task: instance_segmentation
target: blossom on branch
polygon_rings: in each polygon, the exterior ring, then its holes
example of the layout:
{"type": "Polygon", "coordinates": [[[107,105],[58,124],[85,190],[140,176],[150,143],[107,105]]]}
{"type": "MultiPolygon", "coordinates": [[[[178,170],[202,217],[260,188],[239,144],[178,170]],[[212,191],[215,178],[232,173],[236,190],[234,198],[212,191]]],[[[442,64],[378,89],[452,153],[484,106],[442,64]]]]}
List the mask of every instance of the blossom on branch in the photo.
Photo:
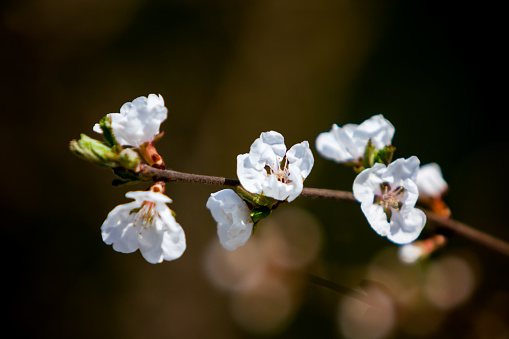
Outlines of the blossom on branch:
{"type": "Polygon", "coordinates": [[[303,187],[303,182],[310,172],[314,163],[314,159],[311,151],[308,142],[304,141],[293,146],[287,151],[283,136],[280,133],[273,131],[261,133],[259,138],[255,140],[250,149],[249,153],[238,155],[237,160],[237,174],[240,182],[247,191],[256,194],[262,194],[268,197],[281,201],[292,201],[301,194],[303,187]]]}
{"type": "Polygon", "coordinates": [[[356,162],[360,162],[364,155],[369,142],[371,141],[372,147],[377,150],[381,150],[385,147],[390,145],[395,132],[394,126],[380,114],[371,117],[359,125],[355,124],[347,124],[342,127],[338,127],[337,124],[333,124],[331,130],[327,132],[320,133],[316,140],[316,146],[318,153],[323,157],[341,163],[356,162]]]}
{"type": "MultiPolygon", "coordinates": [[[[119,113],[110,113],[105,117],[111,120],[109,122],[112,132],[117,143],[123,146],[131,146],[138,148],[145,143],[149,143],[153,141],[156,136],[160,133],[159,130],[161,124],[167,117],[167,109],[165,106],[163,97],[160,95],[151,94],[147,97],[141,96],[130,102],[125,103],[121,108],[119,113]]],[[[101,134],[104,132],[99,124],[94,125],[94,131],[101,134]]]]}
{"type": "Polygon", "coordinates": [[[414,241],[420,234],[426,222],[426,216],[423,211],[414,207],[418,198],[419,192],[415,182],[419,167],[419,159],[413,156],[407,159],[400,158],[388,165],[377,163],[372,167],[364,170],[354,179],[353,190],[354,196],[361,204],[361,209],[373,229],[381,236],[385,236],[394,243],[405,244],[414,241]]]}
{"type": "Polygon", "coordinates": [[[139,249],[143,257],[150,263],[159,263],[165,260],[173,260],[179,258],[186,249],[186,241],[183,229],[176,221],[171,211],[166,204],[173,201],[164,194],[150,191],[135,191],[126,193],[127,198],[135,199],[135,201],[115,207],[108,215],[101,228],[103,241],[109,245],[113,244],[113,250],[123,253],[130,253],[139,249]]]}
{"type": "Polygon", "coordinates": [[[217,232],[221,245],[227,250],[232,251],[239,247],[244,245],[248,240],[252,233],[254,224],[250,215],[251,211],[245,202],[231,189],[225,189],[211,194],[206,204],[206,206],[210,211],[214,219],[217,223],[217,232]]]}

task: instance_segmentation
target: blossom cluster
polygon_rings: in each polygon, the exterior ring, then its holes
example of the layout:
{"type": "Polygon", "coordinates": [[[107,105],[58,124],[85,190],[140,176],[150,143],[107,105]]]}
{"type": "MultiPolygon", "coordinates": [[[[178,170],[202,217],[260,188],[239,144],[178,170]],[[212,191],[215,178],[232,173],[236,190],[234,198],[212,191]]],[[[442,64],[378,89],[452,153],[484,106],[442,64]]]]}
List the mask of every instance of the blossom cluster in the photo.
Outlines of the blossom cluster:
{"type": "Polygon", "coordinates": [[[420,197],[430,199],[441,200],[441,196],[447,189],[447,184],[444,180],[439,166],[435,163],[421,166],[419,160],[415,155],[406,159],[402,158],[391,161],[395,148],[391,145],[395,130],[394,126],[381,115],[375,115],[359,125],[353,124],[347,124],[339,128],[335,123],[329,132],[321,133],[316,140],[316,148],[323,157],[341,163],[352,165],[360,172],[355,179],[353,185],[354,198],[361,203],[361,209],[369,223],[375,232],[397,244],[408,244],[417,239],[426,223],[426,215],[422,210],[415,207],[420,197]]]}
{"type": "MultiPolygon", "coordinates": [[[[436,212],[448,215],[448,210],[441,198],[448,188],[438,165],[434,163],[422,166],[416,156],[392,160],[395,149],[392,143],[396,128],[382,115],[376,115],[359,124],[333,125],[330,131],[319,134],[316,140],[316,150],[324,158],[353,167],[357,175],[353,183],[353,194],[372,229],[378,234],[397,244],[410,244],[418,238],[426,223],[426,214],[415,205],[420,201],[436,212]]],[[[237,174],[240,184],[235,189],[224,189],[211,194],[206,205],[217,224],[217,232],[220,244],[227,250],[232,251],[246,244],[261,220],[269,216],[278,205],[294,201],[304,190],[304,182],[314,166],[314,157],[307,140],[300,142],[287,149],[283,135],[275,131],[262,132],[251,145],[248,153],[237,155],[237,174]]],[[[92,129],[104,137],[103,143],[84,135],[77,141],[73,140],[70,145],[71,150],[80,156],[94,163],[112,168],[123,181],[148,180],[141,175],[141,165],[165,169],[164,162],[153,144],[162,137],[159,126],[166,120],[168,111],[161,95],[151,94],[147,97],[140,97],[124,104],[118,113],[109,113],[92,129]]],[[[164,194],[165,182],[155,182],[147,191],[128,192],[125,196],[135,201],[114,207],[108,215],[101,228],[103,241],[119,252],[130,253],[139,249],[143,257],[151,264],[179,258],[186,249],[186,239],[183,229],[176,221],[174,212],[166,205],[173,201],[164,194]]]]}

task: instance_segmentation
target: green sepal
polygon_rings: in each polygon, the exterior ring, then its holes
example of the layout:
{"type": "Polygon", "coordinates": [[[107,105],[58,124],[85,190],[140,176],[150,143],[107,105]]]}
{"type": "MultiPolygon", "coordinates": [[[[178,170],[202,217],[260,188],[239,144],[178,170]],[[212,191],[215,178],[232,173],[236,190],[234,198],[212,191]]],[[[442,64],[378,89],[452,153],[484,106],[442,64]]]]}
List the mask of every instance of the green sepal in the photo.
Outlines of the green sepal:
{"type": "Polygon", "coordinates": [[[386,166],[390,164],[392,160],[396,147],[395,147],[391,145],[387,145],[382,149],[376,152],[375,155],[375,162],[377,162],[385,164],[386,166]]]}
{"type": "Polygon", "coordinates": [[[368,168],[372,167],[375,161],[375,154],[376,150],[371,140],[372,139],[369,139],[365,149],[364,155],[362,161],[362,167],[364,168],[368,168]]]}
{"type": "Polygon", "coordinates": [[[104,143],[95,139],[91,138],[84,134],[81,134],[79,140],[72,140],[69,145],[70,150],[78,156],[86,160],[101,166],[110,167],[115,167],[119,165],[118,153],[110,147],[104,143]]]}
{"type": "Polygon", "coordinates": [[[100,120],[99,125],[101,129],[103,132],[103,136],[107,144],[111,147],[118,149],[120,149],[120,146],[116,140],[116,139],[113,133],[111,125],[111,117],[107,115],[100,120]]]}
{"type": "Polygon", "coordinates": [[[255,224],[259,221],[267,217],[271,214],[272,210],[266,207],[262,207],[256,207],[252,209],[250,215],[252,220],[255,224]]]}
{"type": "Polygon", "coordinates": [[[260,194],[255,194],[247,191],[241,186],[237,186],[236,190],[238,195],[244,200],[250,204],[257,207],[266,207],[270,210],[276,207],[280,201],[260,194]]]}
{"type": "Polygon", "coordinates": [[[118,167],[113,168],[113,171],[116,175],[125,180],[132,181],[145,181],[142,176],[126,169],[120,166],[118,167]]]}

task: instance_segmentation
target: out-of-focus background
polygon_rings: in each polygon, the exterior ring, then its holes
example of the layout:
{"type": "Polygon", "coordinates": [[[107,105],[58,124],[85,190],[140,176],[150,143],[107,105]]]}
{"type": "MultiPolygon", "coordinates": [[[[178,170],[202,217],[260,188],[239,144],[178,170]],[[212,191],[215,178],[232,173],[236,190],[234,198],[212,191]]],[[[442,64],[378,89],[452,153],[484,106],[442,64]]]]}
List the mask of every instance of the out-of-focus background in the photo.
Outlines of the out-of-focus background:
{"type": "MultiPolygon", "coordinates": [[[[309,139],[316,162],[305,186],[351,190],[353,171],[319,157],[314,148],[314,138],[333,124],[358,123],[380,112],[395,125],[396,157],[419,156],[421,163],[438,162],[451,189],[445,198],[455,218],[509,241],[507,214],[507,134],[505,94],[501,86],[507,58],[501,5],[494,2],[447,4],[442,1],[364,0],[263,0],[241,1],[215,0],[26,0],[1,2],[0,9],[0,96],[2,104],[0,140],[3,147],[2,176],[3,281],[7,281],[6,330],[22,338],[509,338],[509,258],[462,238],[453,236],[446,247],[421,264],[403,265],[396,256],[396,245],[374,234],[356,204],[302,199],[281,207],[259,224],[259,230],[246,246],[231,254],[220,250],[215,232],[215,224],[205,206],[209,194],[221,188],[179,182],[166,187],[179,222],[186,231],[188,248],[180,259],[151,266],[138,253],[122,254],[101,242],[100,227],[111,208],[126,201],[125,191],[147,187],[111,187],[113,173],[85,162],[68,152],[68,142],[83,133],[93,136],[92,127],[105,114],[118,111],[122,104],[144,94],[162,94],[170,113],[162,127],[166,136],[156,145],[170,169],[236,178],[236,155],[246,152],[262,131],[274,130],[284,134],[287,146],[309,139]],[[367,290],[375,308],[306,281],[309,272],[348,287],[367,290]]],[[[434,234],[430,223],[421,237],[434,234]]]]}

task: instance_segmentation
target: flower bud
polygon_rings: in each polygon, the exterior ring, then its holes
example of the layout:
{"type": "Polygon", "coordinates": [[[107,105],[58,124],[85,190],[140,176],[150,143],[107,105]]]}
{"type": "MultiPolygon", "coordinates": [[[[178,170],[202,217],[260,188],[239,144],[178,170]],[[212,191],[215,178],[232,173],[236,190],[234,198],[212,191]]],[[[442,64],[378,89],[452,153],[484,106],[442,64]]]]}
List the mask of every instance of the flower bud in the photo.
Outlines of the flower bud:
{"type": "Polygon", "coordinates": [[[120,165],[127,169],[134,171],[136,173],[140,171],[141,167],[140,167],[142,162],[141,158],[138,152],[131,148],[127,148],[123,150],[122,150],[119,155],[119,161],[120,165]]]}
{"type": "Polygon", "coordinates": [[[79,141],[73,140],[71,141],[69,146],[71,151],[80,157],[95,164],[102,166],[111,167],[115,167],[119,166],[119,160],[118,155],[112,148],[97,140],[91,138],[84,134],[81,134],[79,141]]]}

